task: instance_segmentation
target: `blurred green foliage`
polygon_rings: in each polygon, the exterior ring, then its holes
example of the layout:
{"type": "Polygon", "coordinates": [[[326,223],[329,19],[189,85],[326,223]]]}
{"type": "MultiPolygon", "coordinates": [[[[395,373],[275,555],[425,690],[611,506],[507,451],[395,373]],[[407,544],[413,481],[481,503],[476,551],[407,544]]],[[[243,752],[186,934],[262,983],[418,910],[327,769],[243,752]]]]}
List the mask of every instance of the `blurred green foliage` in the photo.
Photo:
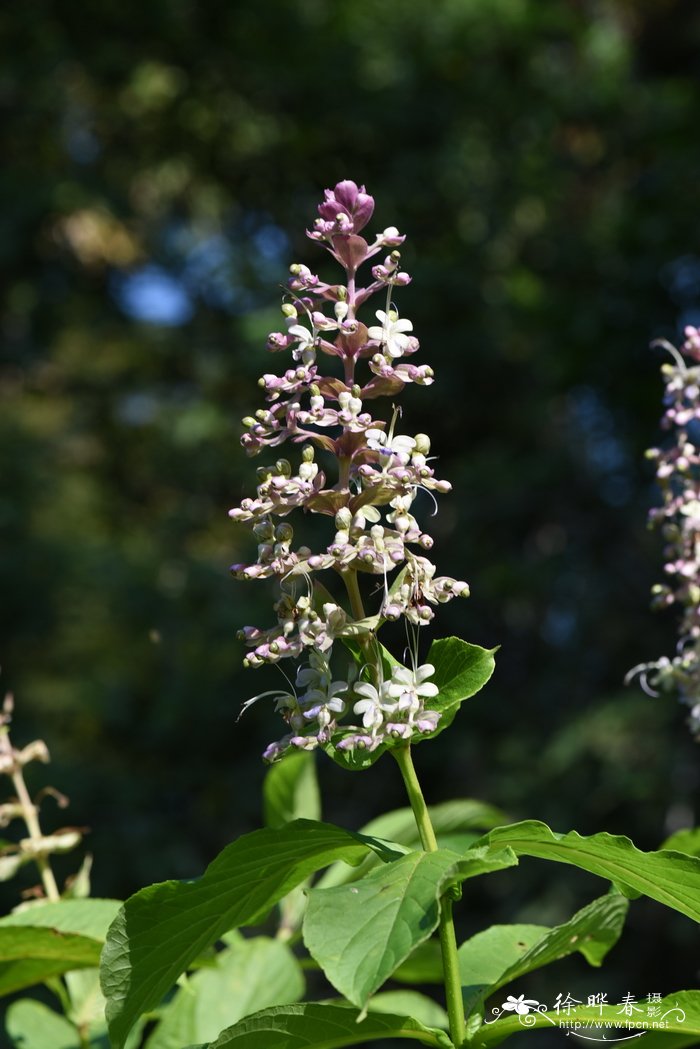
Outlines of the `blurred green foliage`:
{"type": "MultiPolygon", "coordinates": [[[[277,366],[264,355],[265,334],[278,325],[279,286],[292,260],[318,266],[319,251],[303,237],[323,188],[346,176],[365,183],[377,200],[377,228],[395,223],[408,237],[402,259],[415,283],[400,296],[438,381],[404,397],[407,432],[428,431],[454,491],[434,521],[437,565],[471,584],[473,597],[445,608],[436,631],[501,649],[494,681],[419,760],[432,801],[468,794],[560,827],[629,833],[646,849],[695,817],[699,759],[677,708],[620,686],[626,669],[673,646],[673,623],[648,612],[648,590],[661,571],[661,541],[644,533],[645,511],[656,496],[642,450],[658,438],[660,356],[646,346],[700,312],[697,200],[700,12],[692,0],[429,0],[250,2],[160,0],[83,5],[38,0],[0,12],[2,359],[0,386],[0,557],[3,682],[17,694],[16,742],[40,733],[53,751],[52,781],[72,796],[71,821],[92,827],[95,892],[122,896],[150,880],[196,875],[226,841],[259,823],[260,752],[280,727],[262,702],[237,724],[241,701],[277,682],[272,670],[243,674],[236,628],[269,620],[270,590],[229,581],[226,567],[250,547],[225,514],[255,482],[238,444],[239,419],[260,403],[256,376],[277,366]]],[[[356,827],[388,803],[403,804],[397,771],[388,763],[351,779],[325,762],[321,774],[326,816],[356,827]]],[[[509,873],[493,878],[479,918],[532,920],[533,897],[557,921],[579,883],[542,898],[536,865],[514,897],[509,873]]],[[[653,972],[654,942],[632,926],[632,954],[639,973],[653,972]]],[[[651,906],[645,914],[660,936],[673,934],[651,906]]],[[[678,971],[687,983],[688,955],[680,949],[678,971]]]]}

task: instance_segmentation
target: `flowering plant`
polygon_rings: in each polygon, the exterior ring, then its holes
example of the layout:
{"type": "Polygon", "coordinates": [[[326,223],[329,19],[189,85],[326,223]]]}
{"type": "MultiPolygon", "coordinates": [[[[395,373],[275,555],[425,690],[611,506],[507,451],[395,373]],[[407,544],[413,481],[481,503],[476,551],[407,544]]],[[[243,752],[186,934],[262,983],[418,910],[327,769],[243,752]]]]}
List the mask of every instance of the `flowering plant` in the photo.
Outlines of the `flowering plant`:
{"type": "Polygon", "coordinates": [[[661,692],[674,693],[690,708],[688,723],[693,735],[700,737],[700,331],[689,325],[685,330],[685,339],[679,350],[665,340],[658,342],[672,357],[661,368],[665,388],[662,427],[671,437],[666,446],[649,448],[646,456],[656,464],[656,477],[662,499],[661,505],[653,508],[649,515],[649,526],[660,528],[666,544],[664,569],[669,582],[656,584],[652,589],[653,606],[658,609],[680,605],[679,640],[676,655],[640,664],[629,672],[628,680],[638,675],[645,690],[655,696],[661,692]]]}
{"type": "MultiPolygon", "coordinates": [[[[107,1027],[113,1049],[325,1049],[399,1038],[435,1047],[492,1047],[521,1029],[555,1024],[559,1012],[521,994],[509,994],[500,1009],[487,1007],[489,997],[533,971],[575,952],[597,966],[621,933],[631,897],[644,893],[700,922],[700,858],[678,851],[641,852],[625,837],[554,832],[536,820],[513,823],[489,804],[465,798],[428,807],[419,782],[411,748],[445,731],[466,699],[483,687],[494,669],[494,652],[453,637],[434,641],[422,663],[421,630],[442,603],[468,594],[467,583],[438,574],[427,554],[434,543],[418,519],[450,485],[435,477],[429,437],[402,432],[400,409],[393,405],[389,419],[374,417],[366,406],[381,397],[396,398],[407,383],[432,384],[432,368],[404,361],[420,349],[410,321],[399,312],[396,300],[411,279],[400,267],[401,234],[391,225],[370,241],[360,235],[375,211],[373,197],[348,179],[327,192],[309,238],[327,250],[344,272],[338,284],[327,283],[303,264],[293,265],[283,308],[286,330],[269,336],[269,350],[292,352],[292,367],[260,379],[268,404],[246,420],[243,444],[251,456],[289,443],[291,454],[259,469],[257,491],[230,512],[234,521],[250,526],[257,542],[256,559],[232,566],[237,579],[275,580],[274,624],[242,627],[249,668],[275,663],[285,674],[285,686],[252,696],[243,707],[270,697],[286,728],[266,749],[265,827],[228,844],[198,880],[150,885],[123,903],[105,935],[103,915],[90,917],[87,899],[46,902],[6,919],[12,938],[21,924],[69,934],[71,952],[54,946],[51,968],[29,967],[11,989],[66,974],[62,993],[70,1028],[61,1030],[64,1049],[103,1045],[107,1027]],[[605,892],[557,926],[493,926],[458,945],[452,912],[468,879],[517,865],[520,855],[574,865],[605,880],[605,892]],[[322,821],[315,766],[317,750],[347,770],[365,771],[386,753],[398,764],[410,807],[383,814],[357,833],[322,821]],[[89,969],[104,938],[100,967],[104,1012],[79,1027],[75,1011],[76,968],[89,969]],[[331,526],[320,550],[295,544],[292,513],[317,514],[331,526]],[[401,659],[378,639],[387,622],[403,622],[408,642],[401,659]],[[363,320],[359,313],[375,295],[382,306],[363,320]],[[358,270],[376,257],[367,279],[362,284],[358,270]],[[413,987],[441,987],[436,1000],[413,987]],[[326,357],[336,373],[325,375],[326,357]]],[[[658,1001],[658,1011],[636,1021],[637,1029],[662,1024],[671,1035],[700,1040],[700,991],[683,991],[658,1001]]],[[[576,1010],[581,1023],[614,1026],[621,1012],[598,995],[576,1010]]],[[[11,1011],[10,1026],[24,1046],[30,1020],[11,1011]]],[[[39,1033],[31,1049],[56,1049],[55,1026],[52,1042],[39,1033]]]]}
{"type": "MultiPolygon", "coordinates": [[[[373,418],[366,406],[381,397],[398,395],[407,383],[432,384],[432,368],[402,362],[420,349],[411,320],[400,318],[392,296],[411,279],[400,267],[399,245],[405,240],[395,227],[386,228],[370,243],[360,234],[375,210],[372,197],[348,180],[327,191],[310,238],[323,245],[344,271],[341,284],[327,284],[303,265],[293,264],[283,311],[288,331],[269,335],[269,350],[290,350],[296,365],[282,375],[264,374],[260,381],[270,406],[247,418],[243,445],[250,456],[289,441],[303,446],[296,470],[286,458],[259,470],[257,494],[229,512],[233,520],[249,524],[259,542],[255,564],[235,564],[231,570],[238,579],[277,578],[281,594],[274,607],[277,622],[268,630],[245,626],[241,635],[250,651],[244,662],[252,667],[294,658],[301,659],[294,684],[273,694],[290,731],[267,747],[264,758],[274,762],[291,749],[310,750],[322,745],[340,763],[363,768],[387,748],[435,734],[448,723],[432,661],[418,665],[419,628],[433,619],[435,606],[469,593],[467,583],[439,575],[426,554],[434,544],[411,511],[419,498],[450,491],[449,483],[434,476],[428,435],[396,433],[400,410],[394,407],[390,422],[373,418]],[[335,532],[324,550],[293,549],[294,530],[288,519],[296,509],[332,518],[335,532]],[[405,620],[411,666],[400,665],[376,640],[382,622],[405,620]],[[333,680],[330,663],[336,641],[345,642],[356,662],[342,680],[333,680]],[[319,572],[333,570],[344,584],[347,608],[315,579],[319,572]],[[365,325],[358,310],[376,295],[385,307],[374,312],[378,324],[365,325]],[[385,250],[390,253],[371,268],[371,281],[362,287],[358,280],[359,268],[385,250]],[[367,614],[360,581],[374,581],[375,607],[367,614]],[[341,375],[323,375],[319,360],[334,360],[341,375]],[[317,451],[329,461],[323,470],[316,461],[317,451]],[[363,386],[358,370],[367,365],[363,386]]],[[[474,670],[475,691],[489,676],[494,662],[487,651],[458,643],[459,657],[474,670]]]]}

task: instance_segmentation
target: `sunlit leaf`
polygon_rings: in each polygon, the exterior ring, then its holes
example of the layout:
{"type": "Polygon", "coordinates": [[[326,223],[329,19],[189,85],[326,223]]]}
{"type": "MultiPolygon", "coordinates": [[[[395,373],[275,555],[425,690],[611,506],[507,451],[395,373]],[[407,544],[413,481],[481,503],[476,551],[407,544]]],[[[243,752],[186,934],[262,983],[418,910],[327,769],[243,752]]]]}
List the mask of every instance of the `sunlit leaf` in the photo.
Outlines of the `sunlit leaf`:
{"type": "Polygon", "coordinates": [[[110,928],[102,958],[101,973],[103,991],[107,1000],[107,1017],[114,1046],[120,1049],[132,1024],[141,1013],[158,1005],[173,983],[202,952],[228,930],[260,920],[276,902],[315,871],[339,859],[352,864],[361,860],[371,848],[393,857],[384,845],[326,824],[298,820],[277,829],[265,829],[243,836],[223,850],[198,881],[188,883],[172,881],[150,886],[128,900],[110,928]]]}
{"type": "Polygon", "coordinates": [[[519,855],[526,855],[574,865],[611,881],[626,895],[644,894],[700,922],[700,859],[679,853],[664,850],[646,853],[636,848],[629,838],[601,833],[586,838],[575,831],[558,835],[543,823],[534,820],[494,829],[478,841],[477,845],[497,848],[510,847],[519,855]]]}

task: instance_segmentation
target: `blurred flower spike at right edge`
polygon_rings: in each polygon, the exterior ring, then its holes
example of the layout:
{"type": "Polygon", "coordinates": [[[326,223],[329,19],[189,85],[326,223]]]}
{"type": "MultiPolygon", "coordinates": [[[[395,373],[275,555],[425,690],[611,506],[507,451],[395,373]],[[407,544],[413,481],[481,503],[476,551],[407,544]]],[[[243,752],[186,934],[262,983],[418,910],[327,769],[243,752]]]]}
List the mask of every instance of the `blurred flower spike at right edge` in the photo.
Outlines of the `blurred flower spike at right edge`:
{"type": "Polygon", "coordinates": [[[688,722],[694,737],[700,741],[700,330],[695,327],[685,327],[685,340],[679,350],[664,340],[655,342],[669,352],[671,360],[664,363],[661,370],[665,386],[662,428],[670,433],[670,440],[662,447],[649,449],[646,454],[656,465],[656,475],[663,503],[649,512],[650,526],[659,528],[665,541],[664,554],[667,581],[652,587],[653,608],[680,606],[679,639],[675,656],[637,665],[628,674],[626,680],[639,676],[643,688],[651,694],[674,693],[691,709],[688,722]]]}
{"type": "Polygon", "coordinates": [[[369,240],[359,234],[374,216],[374,198],[348,179],[326,192],[308,238],[327,251],[343,272],[338,283],[328,283],[303,264],[292,264],[282,307],[284,329],[268,335],[267,350],[290,354],[292,363],[281,374],[265,373],[259,382],[268,404],[244,420],[242,443],[248,455],[269,454],[283,444],[301,445],[296,464],[283,457],[258,469],[257,493],[229,511],[232,520],[250,526],[258,542],[256,562],[231,566],[237,579],[275,579],[279,585],[271,627],[245,626],[240,634],[249,651],[244,662],[249,667],[297,661],[281,688],[248,699],[243,710],[262,697],[271,697],[288,730],[266,748],[263,758],[272,762],[291,750],[330,746],[339,752],[368,751],[435,732],[441,714],[430,706],[437,693],[433,665],[418,663],[419,628],[431,621],[438,605],[470,592],[466,582],[440,575],[427,555],[434,543],[413,512],[419,508],[426,516],[437,511],[436,496],[449,492],[451,484],[434,476],[428,435],[399,432],[400,409],[392,404],[388,419],[375,418],[367,406],[383,396],[395,400],[408,383],[427,386],[435,380],[431,366],[407,361],[420,351],[412,322],[398,311],[397,295],[412,279],[401,267],[399,247],[406,238],[390,225],[369,240]],[[294,543],[294,526],[287,518],[300,510],[329,518],[328,542],[318,551],[294,543]],[[387,658],[375,637],[384,620],[406,621],[409,667],[387,658]],[[342,579],[344,598],[335,598],[315,577],[329,571],[342,579]],[[344,657],[342,672],[330,668],[339,661],[338,648],[344,657]],[[366,304],[377,295],[379,308],[367,311],[366,304]]]}

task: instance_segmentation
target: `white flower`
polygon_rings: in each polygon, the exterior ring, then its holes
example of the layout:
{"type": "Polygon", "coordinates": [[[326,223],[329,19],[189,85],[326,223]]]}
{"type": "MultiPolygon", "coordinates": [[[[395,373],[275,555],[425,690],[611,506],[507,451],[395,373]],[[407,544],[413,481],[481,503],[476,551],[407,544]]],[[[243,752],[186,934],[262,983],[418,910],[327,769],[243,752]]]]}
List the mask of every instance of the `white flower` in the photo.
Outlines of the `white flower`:
{"type": "Polygon", "coordinates": [[[387,696],[396,700],[397,710],[408,713],[409,723],[413,723],[414,716],[419,713],[422,708],[424,699],[438,696],[438,686],[426,680],[435,674],[435,667],[431,664],[424,664],[414,670],[404,667],[395,667],[392,671],[391,681],[387,684],[387,696]]]}
{"type": "Polygon", "coordinates": [[[375,428],[371,428],[366,431],[366,443],[368,447],[386,456],[396,455],[404,457],[406,463],[407,462],[416,443],[414,439],[406,435],[388,435],[382,430],[375,428]]]}
{"type": "Polygon", "coordinates": [[[363,697],[355,703],[353,709],[356,714],[362,715],[363,726],[373,732],[383,724],[385,711],[384,694],[386,690],[386,685],[382,684],[379,690],[372,684],[368,682],[359,682],[354,687],[355,693],[363,697]]]}
{"type": "Polygon", "coordinates": [[[390,356],[394,358],[401,357],[409,345],[409,338],[405,333],[413,330],[412,321],[405,319],[399,319],[398,314],[394,309],[387,312],[380,310],[375,315],[381,323],[381,327],[373,326],[368,329],[368,338],[381,342],[390,356]]]}
{"type": "Polygon", "coordinates": [[[302,362],[304,366],[309,366],[315,363],[315,350],[314,346],[315,338],[315,333],[304,326],[300,324],[293,324],[288,329],[288,333],[298,341],[298,344],[292,353],[293,359],[302,362]]]}

